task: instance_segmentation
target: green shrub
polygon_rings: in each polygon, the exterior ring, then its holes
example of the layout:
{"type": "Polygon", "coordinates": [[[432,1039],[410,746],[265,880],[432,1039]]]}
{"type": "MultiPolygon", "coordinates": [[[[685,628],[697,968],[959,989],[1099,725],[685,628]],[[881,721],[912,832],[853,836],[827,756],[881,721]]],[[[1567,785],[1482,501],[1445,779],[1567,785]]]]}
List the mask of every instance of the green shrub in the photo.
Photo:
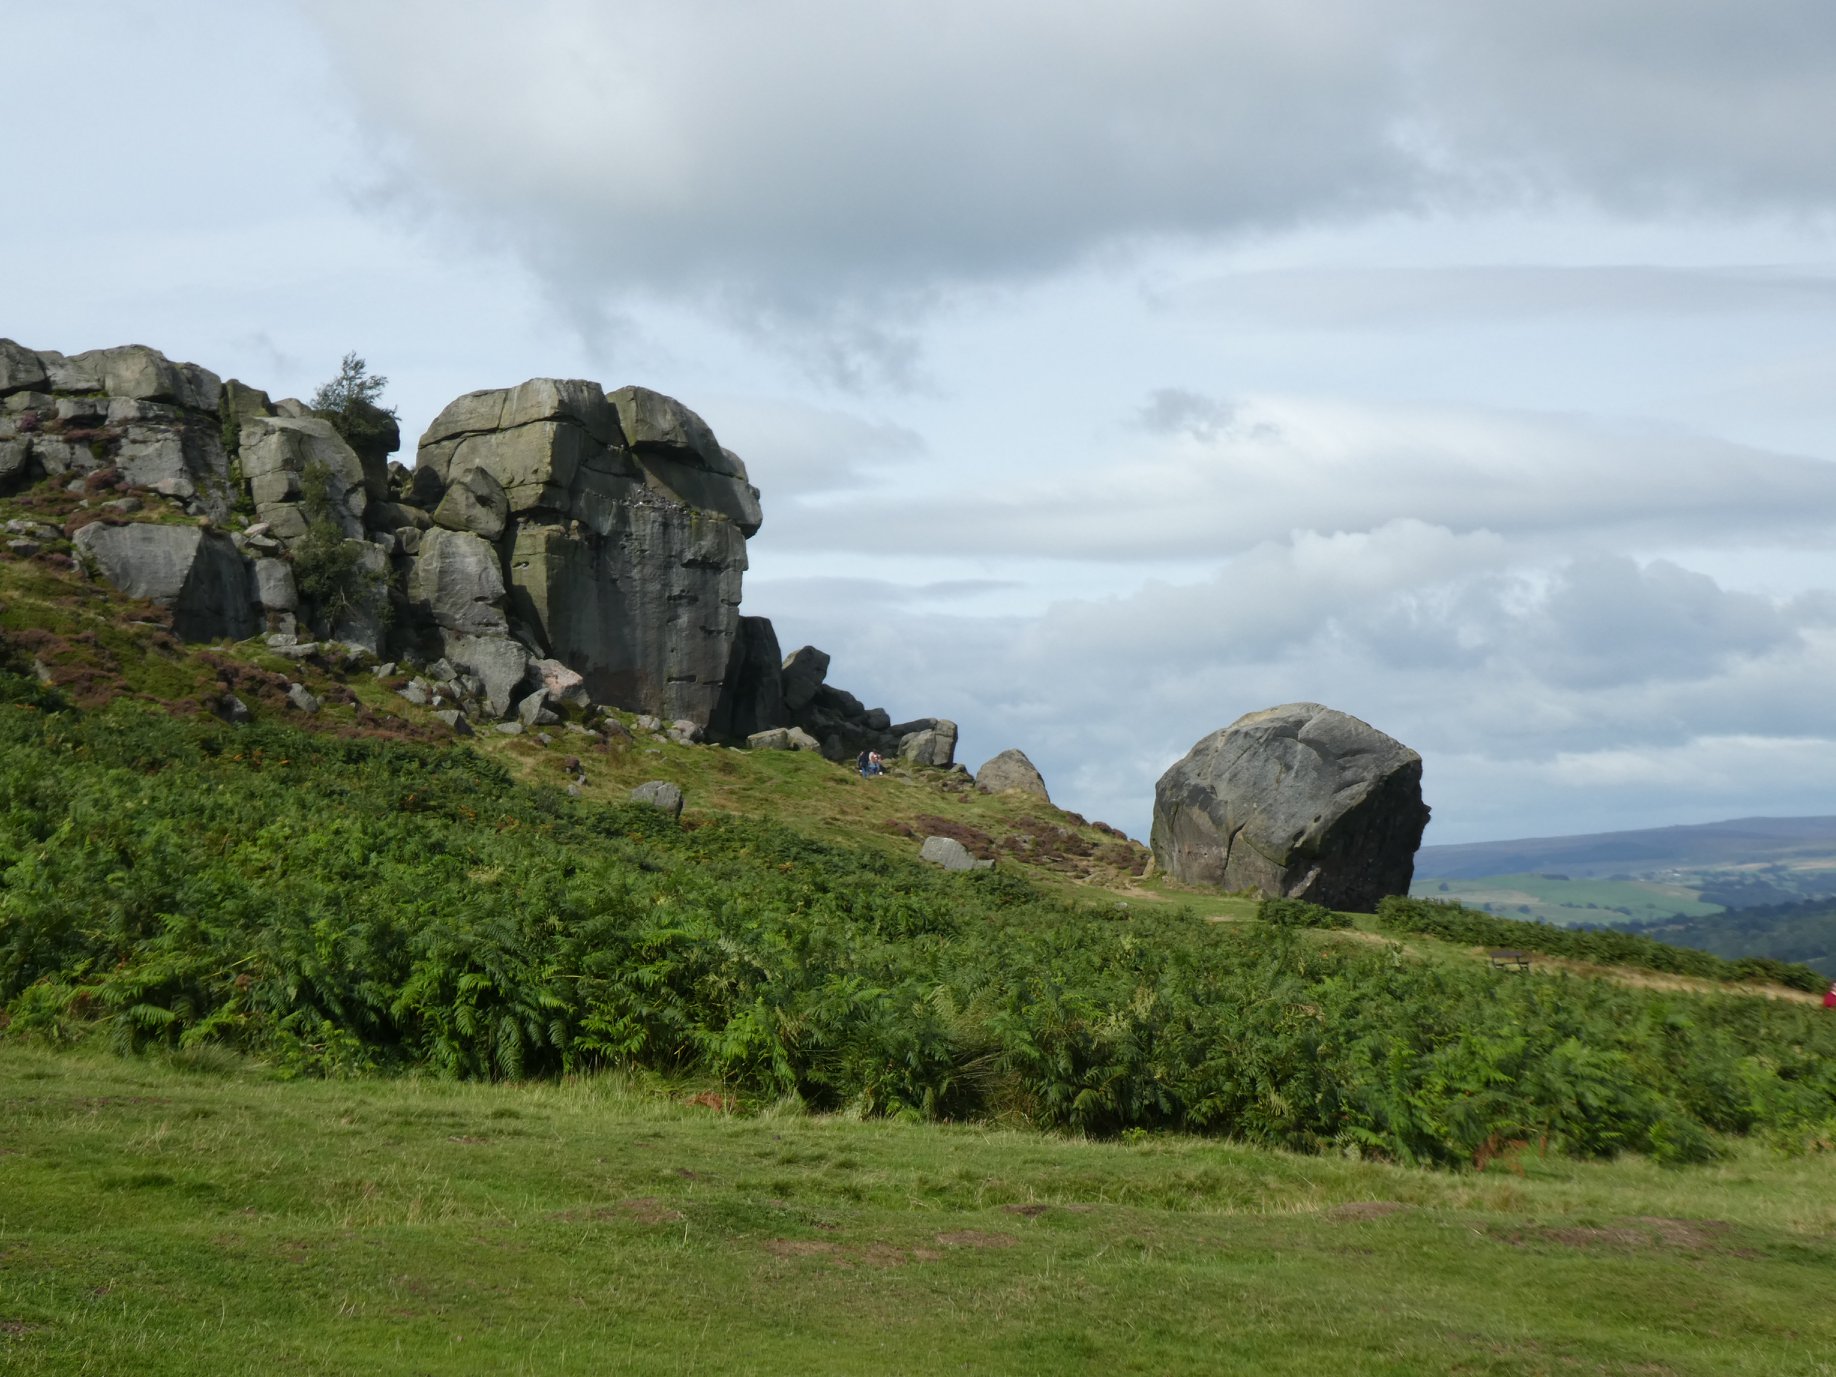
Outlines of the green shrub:
{"type": "Polygon", "coordinates": [[[1261,900],[1256,911],[1257,918],[1280,927],[1329,929],[1350,927],[1353,923],[1348,916],[1314,903],[1291,898],[1268,897],[1261,900]]]}
{"type": "Polygon", "coordinates": [[[386,621],[390,610],[387,573],[367,567],[361,543],[346,538],[333,500],[333,473],[324,463],[312,462],[302,471],[302,507],[307,525],[306,533],[292,546],[291,556],[297,589],[310,608],[322,630],[329,632],[348,617],[368,614],[386,621]]]}
{"type": "Polygon", "coordinates": [[[1391,896],[1380,901],[1377,913],[1380,923],[1394,931],[1418,933],[1465,945],[1513,948],[1613,965],[1632,966],[1729,983],[1761,980],[1811,992],[1827,988],[1827,980],[1808,966],[1765,958],[1725,960],[1694,949],[1669,945],[1651,938],[1613,929],[1564,928],[1540,922],[1505,919],[1468,909],[1456,902],[1391,896]]]}

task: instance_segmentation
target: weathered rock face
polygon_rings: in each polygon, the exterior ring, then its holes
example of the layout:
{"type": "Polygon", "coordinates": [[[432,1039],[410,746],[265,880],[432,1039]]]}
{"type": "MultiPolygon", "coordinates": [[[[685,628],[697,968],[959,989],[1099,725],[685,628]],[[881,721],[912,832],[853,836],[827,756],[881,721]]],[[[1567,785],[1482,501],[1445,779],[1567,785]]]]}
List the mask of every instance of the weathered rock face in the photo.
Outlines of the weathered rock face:
{"type": "Polygon", "coordinates": [[[1042,777],[1027,756],[1019,749],[1010,749],[1002,752],[975,771],[975,787],[984,793],[1019,792],[1034,795],[1049,802],[1049,795],[1042,777]]]}
{"type": "Polygon", "coordinates": [[[1371,911],[1382,896],[1407,893],[1429,812],[1421,797],[1421,758],[1417,753],[1360,720],[1314,703],[1297,703],[1253,713],[1204,738],[1157,782],[1151,844],[1158,865],[1179,880],[1231,890],[1253,888],[1269,896],[1296,897],[1342,910],[1371,911]]]}
{"type": "Polygon", "coordinates": [[[327,421],[316,417],[294,418],[278,416],[250,415],[243,418],[240,429],[240,464],[259,522],[267,523],[277,538],[290,541],[304,536],[308,526],[307,483],[323,482],[326,509],[347,537],[358,538],[363,530],[362,520],[368,500],[361,461],[327,421]]]}
{"type": "Polygon", "coordinates": [[[239,639],[255,634],[254,594],[243,558],[228,538],[196,527],[144,523],[114,526],[95,523],[77,530],[74,547],[121,591],[171,608],[175,633],[188,640],[239,639]]]}
{"type": "Polygon", "coordinates": [[[591,381],[538,379],[507,389],[467,394],[447,407],[423,436],[413,489],[422,501],[434,500],[437,525],[494,543],[501,558],[510,621],[543,651],[579,672],[594,700],[705,726],[715,717],[739,633],[740,578],[746,566],[745,538],[759,523],[757,494],[699,417],[670,399],[632,387],[609,396],[591,381]],[[628,443],[620,418],[628,413],[640,438],[628,443]]]}
{"type": "Polygon", "coordinates": [[[789,721],[784,702],[781,665],[782,657],[773,624],[764,617],[740,617],[721,698],[708,732],[717,739],[740,740],[777,728],[789,721]]]}

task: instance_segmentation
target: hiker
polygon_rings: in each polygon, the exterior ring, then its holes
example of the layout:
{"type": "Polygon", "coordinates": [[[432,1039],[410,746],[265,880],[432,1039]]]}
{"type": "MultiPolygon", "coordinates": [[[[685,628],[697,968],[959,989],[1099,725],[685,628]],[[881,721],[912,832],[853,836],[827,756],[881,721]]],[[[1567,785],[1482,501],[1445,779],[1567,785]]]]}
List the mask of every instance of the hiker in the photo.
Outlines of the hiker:
{"type": "Polygon", "coordinates": [[[857,758],[857,766],[862,777],[868,778],[884,773],[884,764],[882,758],[878,753],[870,750],[863,750],[857,758]]]}
{"type": "Polygon", "coordinates": [[[1829,991],[1824,995],[1822,1003],[1826,1009],[1836,1008],[1836,981],[1833,981],[1829,991]]]}

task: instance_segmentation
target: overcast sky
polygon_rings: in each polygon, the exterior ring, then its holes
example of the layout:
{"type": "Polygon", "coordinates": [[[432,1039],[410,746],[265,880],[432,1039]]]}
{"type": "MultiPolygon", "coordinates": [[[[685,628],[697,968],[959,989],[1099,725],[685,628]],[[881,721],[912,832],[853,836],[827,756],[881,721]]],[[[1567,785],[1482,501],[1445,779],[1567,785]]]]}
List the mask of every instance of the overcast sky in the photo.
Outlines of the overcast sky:
{"type": "Polygon", "coordinates": [[[1422,753],[1432,844],[1836,809],[1836,7],[1823,0],[1540,0],[1307,0],[946,0],[886,7],[851,0],[95,1],[3,8],[13,161],[0,190],[0,335],[64,352],[137,341],[284,395],[305,395],[353,349],[384,375],[409,437],[458,393],[546,375],[648,385],[682,398],[746,459],[764,502],[743,609],[832,654],[831,680],[899,717],[955,717],[968,766],[1017,745],[1039,765],[1057,802],[1146,838],[1155,778],[1199,738],[1250,710],[1309,699],[1358,715],[1422,753]]]}

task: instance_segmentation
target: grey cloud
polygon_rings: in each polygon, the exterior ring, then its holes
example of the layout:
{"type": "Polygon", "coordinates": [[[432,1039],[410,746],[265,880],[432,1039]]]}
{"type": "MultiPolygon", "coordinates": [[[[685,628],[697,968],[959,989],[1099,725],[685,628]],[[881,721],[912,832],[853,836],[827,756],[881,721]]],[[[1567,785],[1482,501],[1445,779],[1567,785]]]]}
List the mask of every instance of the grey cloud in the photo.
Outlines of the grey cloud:
{"type": "Polygon", "coordinates": [[[1203,442],[1213,441],[1228,431],[1235,417],[1235,409],[1231,404],[1197,392],[1170,387],[1154,390],[1136,414],[1139,425],[1149,433],[1167,435],[1185,435],[1203,442]]]}
{"type": "Polygon", "coordinates": [[[1383,269],[1289,269],[1240,273],[1195,284],[1170,298],[1169,303],[1202,310],[1239,322],[1295,329],[1367,329],[1576,316],[1736,314],[1781,311],[1828,312],[1836,303],[1836,276],[1760,268],[1660,268],[1629,265],[1582,266],[1506,265],[1383,269]]]}
{"type": "MultiPolygon", "coordinates": [[[[640,0],[611,9],[583,0],[511,8],[322,0],[309,6],[354,92],[390,136],[406,178],[514,243],[576,295],[642,286],[680,296],[711,296],[760,321],[888,320],[880,304],[942,285],[1032,278],[1131,242],[1252,233],[1306,222],[1571,194],[1632,208],[1682,201],[1733,212],[1828,210],[1836,164],[1836,13],[1819,0],[1783,0],[1761,9],[1669,0],[1500,6],[1433,0],[1399,3],[1143,0],[1125,7],[1047,5],[1037,0],[952,0],[930,7],[873,7],[832,0],[712,7],[640,0]]],[[[859,332],[844,323],[833,369],[906,370],[909,339],[896,329],[859,332]]]]}

